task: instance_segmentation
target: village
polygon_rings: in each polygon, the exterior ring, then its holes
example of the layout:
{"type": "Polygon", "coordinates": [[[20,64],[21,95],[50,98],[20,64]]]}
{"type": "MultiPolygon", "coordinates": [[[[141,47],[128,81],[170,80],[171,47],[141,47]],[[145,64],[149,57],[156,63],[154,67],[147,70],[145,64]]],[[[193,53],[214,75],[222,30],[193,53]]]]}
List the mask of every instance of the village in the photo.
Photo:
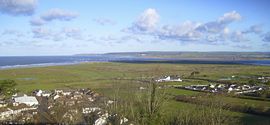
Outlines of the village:
{"type": "MultiPolygon", "coordinates": [[[[94,125],[103,125],[107,123],[107,119],[112,116],[104,108],[96,106],[95,104],[106,101],[105,104],[107,106],[115,102],[114,101],[105,99],[97,93],[88,89],[56,89],[53,91],[35,90],[29,95],[18,93],[14,94],[10,99],[2,100],[0,102],[0,123],[7,124],[15,124],[38,123],[36,124],[43,123],[64,123],[75,124],[74,120],[75,121],[81,121],[80,124],[88,124],[87,120],[81,120],[82,116],[85,117],[90,116],[90,114],[95,115],[94,121],[92,121],[94,125]]],[[[124,118],[119,122],[122,124],[128,122],[128,118],[124,118]]]]}
{"type": "Polygon", "coordinates": [[[214,93],[231,93],[236,95],[241,94],[255,93],[261,91],[265,90],[269,90],[270,88],[266,86],[259,86],[245,85],[227,84],[211,84],[207,85],[195,85],[175,87],[178,88],[190,90],[197,91],[209,92],[214,93]]]}
{"type": "MultiPolygon", "coordinates": [[[[175,85],[171,86],[180,89],[183,89],[195,91],[209,92],[214,93],[229,93],[237,95],[242,94],[252,95],[252,94],[267,90],[270,90],[270,87],[266,85],[258,85],[236,84],[228,84],[216,83],[213,83],[209,84],[203,84],[189,85],[183,86],[185,85],[175,85]]],[[[177,75],[170,75],[168,76],[164,76],[156,80],[156,82],[160,83],[161,82],[182,82],[183,80],[177,75]]],[[[262,77],[264,76],[255,78],[256,79],[263,83],[265,83],[269,81],[270,79],[270,77],[262,77]]],[[[237,76],[232,75],[231,78],[221,79],[218,80],[222,81],[227,80],[225,81],[231,80],[237,76]]],[[[168,85],[170,86],[172,85],[168,85]]]]}

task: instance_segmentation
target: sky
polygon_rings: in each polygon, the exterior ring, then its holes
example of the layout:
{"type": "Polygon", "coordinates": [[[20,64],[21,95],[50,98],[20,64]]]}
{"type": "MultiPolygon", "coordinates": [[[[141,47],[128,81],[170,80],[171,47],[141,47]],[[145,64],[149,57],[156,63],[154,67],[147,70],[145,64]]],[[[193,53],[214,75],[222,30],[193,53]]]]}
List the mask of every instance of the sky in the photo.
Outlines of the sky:
{"type": "Polygon", "coordinates": [[[266,52],[270,51],[270,0],[183,0],[112,0],[114,1],[97,0],[0,0],[0,56],[29,56],[52,55],[68,55],[85,53],[94,54],[98,53],[119,52],[162,51],[207,51],[266,52]]]}

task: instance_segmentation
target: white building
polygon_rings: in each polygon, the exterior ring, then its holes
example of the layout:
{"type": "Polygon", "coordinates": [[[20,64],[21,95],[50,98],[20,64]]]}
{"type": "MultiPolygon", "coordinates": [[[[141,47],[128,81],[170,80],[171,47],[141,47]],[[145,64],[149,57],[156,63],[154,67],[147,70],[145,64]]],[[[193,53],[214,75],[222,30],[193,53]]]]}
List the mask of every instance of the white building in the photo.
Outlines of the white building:
{"type": "Polygon", "coordinates": [[[53,97],[54,100],[60,97],[58,94],[53,97]]]}
{"type": "Polygon", "coordinates": [[[158,82],[170,82],[168,81],[177,82],[182,82],[182,79],[181,81],[180,77],[164,76],[166,77],[156,80],[158,82]]]}
{"type": "Polygon", "coordinates": [[[36,96],[39,96],[48,97],[52,94],[50,92],[46,91],[39,90],[36,94],[36,96]]]}
{"type": "Polygon", "coordinates": [[[62,94],[66,96],[71,95],[71,92],[69,91],[63,91],[62,94]]]}
{"type": "Polygon", "coordinates": [[[266,78],[263,77],[258,77],[258,80],[262,80],[266,78]]]}
{"type": "Polygon", "coordinates": [[[42,96],[42,90],[39,90],[36,94],[36,96],[42,96]]]}
{"type": "Polygon", "coordinates": [[[37,97],[31,96],[24,95],[24,96],[19,97],[15,97],[14,100],[15,103],[21,104],[25,104],[29,106],[38,105],[39,104],[36,98],[37,97]]]}
{"type": "Polygon", "coordinates": [[[51,93],[47,92],[43,92],[42,95],[44,97],[50,97],[51,93]]]}
{"type": "Polygon", "coordinates": [[[84,108],[82,109],[82,113],[85,114],[91,113],[96,111],[100,111],[102,109],[98,107],[90,107],[88,108],[84,108]]]}
{"type": "Polygon", "coordinates": [[[56,95],[57,94],[59,94],[63,93],[63,90],[55,90],[56,95]]]}
{"type": "Polygon", "coordinates": [[[32,107],[30,108],[25,108],[14,110],[13,110],[9,108],[5,109],[7,110],[3,112],[0,112],[0,120],[4,120],[11,117],[11,115],[17,115],[24,111],[38,110],[36,109],[38,108],[34,108],[32,107]]]}
{"type": "Polygon", "coordinates": [[[211,88],[215,88],[215,85],[211,84],[208,86],[211,88]]]}

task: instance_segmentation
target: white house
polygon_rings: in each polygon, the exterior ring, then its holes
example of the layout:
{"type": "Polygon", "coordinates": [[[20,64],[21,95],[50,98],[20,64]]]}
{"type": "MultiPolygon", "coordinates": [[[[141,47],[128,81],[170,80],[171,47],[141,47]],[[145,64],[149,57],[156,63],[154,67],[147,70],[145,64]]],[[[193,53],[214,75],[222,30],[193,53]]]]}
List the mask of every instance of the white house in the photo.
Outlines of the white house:
{"type": "Polygon", "coordinates": [[[54,100],[60,97],[58,94],[53,97],[54,100]]]}
{"type": "Polygon", "coordinates": [[[55,93],[58,94],[63,93],[63,90],[57,90],[56,88],[55,93]]]}
{"type": "Polygon", "coordinates": [[[242,90],[246,90],[250,89],[250,86],[248,85],[243,85],[242,88],[242,90]]]}
{"type": "Polygon", "coordinates": [[[258,77],[258,80],[262,80],[266,78],[263,77],[258,77]]]}
{"type": "Polygon", "coordinates": [[[50,97],[51,93],[49,92],[43,91],[42,96],[45,97],[50,97]]]}
{"type": "Polygon", "coordinates": [[[91,113],[96,111],[100,111],[102,109],[98,107],[90,107],[88,108],[84,108],[82,109],[82,113],[85,114],[91,113]]]}
{"type": "Polygon", "coordinates": [[[36,94],[36,96],[39,96],[48,97],[52,94],[50,92],[46,91],[39,90],[36,94]]]}
{"type": "Polygon", "coordinates": [[[36,94],[36,96],[42,96],[42,90],[39,90],[36,94]]]}
{"type": "Polygon", "coordinates": [[[220,84],[219,83],[218,88],[224,88],[226,86],[224,84],[220,84]]]}
{"type": "Polygon", "coordinates": [[[22,103],[28,105],[29,106],[38,105],[39,104],[36,98],[37,97],[31,96],[24,95],[24,96],[19,97],[15,97],[14,100],[15,103],[22,104],[22,103]]]}
{"type": "Polygon", "coordinates": [[[181,77],[173,76],[166,76],[163,78],[161,78],[155,81],[160,82],[166,82],[173,81],[177,82],[181,82],[183,81],[179,78],[181,77]]]}
{"type": "Polygon", "coordinates": [[[233,88],[231,87],[228,88],[228,92],[229,94],[232,90],[233,92],[233,88]]]}
{"type": "Polygon", "coordinates": [[[71,95],[71,92],[63,92],[62,94],[66,96],[71,95]]]}
{"type": "Polygon", "coordinates": [[[215,85],[211,84],[208,86],[211,88],[215,88],[215,85]]]}
{"type": "Polygon", "coordinates": [[[72,92],[68,90],[55,90],[56,95],[57,94],[61,94],[66,96],[71,95],[72,92]]]}

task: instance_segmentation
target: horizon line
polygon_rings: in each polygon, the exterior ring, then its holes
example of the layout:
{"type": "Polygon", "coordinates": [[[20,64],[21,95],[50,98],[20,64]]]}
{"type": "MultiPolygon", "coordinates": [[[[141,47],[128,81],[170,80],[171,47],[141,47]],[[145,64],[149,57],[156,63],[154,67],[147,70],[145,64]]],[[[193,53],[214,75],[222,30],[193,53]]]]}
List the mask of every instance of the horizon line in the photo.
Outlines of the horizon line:
{"type": "Polygon", "coordinates": [[[112,52],[96,53],[85,53],[69,54],[61,54],[57,55],[59,54],[53,55],[7,55],[9,56],[4,55],[0,55],[0,57],[18,57],[31,56],[35,57],[36,56],[71,56],[88,55],[101,55],[110,54],[131,53],[145,53],[158,52],[162,52],[166,53],[173,52],[178,53],[176,52],[192,53],[220,53],[220,52],[227,53],[270,53],[270,51],[120,51],[116,52],[112,52]]]}

